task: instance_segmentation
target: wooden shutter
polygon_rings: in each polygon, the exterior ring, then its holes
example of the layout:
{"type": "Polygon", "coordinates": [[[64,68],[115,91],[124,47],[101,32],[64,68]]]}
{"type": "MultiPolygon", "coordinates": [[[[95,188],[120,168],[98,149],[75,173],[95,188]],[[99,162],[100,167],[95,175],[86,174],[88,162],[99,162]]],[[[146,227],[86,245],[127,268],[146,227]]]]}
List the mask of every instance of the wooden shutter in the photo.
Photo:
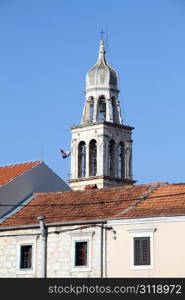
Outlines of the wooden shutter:
{"type": "Polygon", "coordinates": [[[143,265],[150,265],[150,237],[145,237],[144,239],[143,237],[142,244],[142,257],[143,265]]]}
{"type": "Polygon", "coordinates": [[[137,237],[139,238],[134,238],[134,265],[150,265],[150,237],[137,237]]]}

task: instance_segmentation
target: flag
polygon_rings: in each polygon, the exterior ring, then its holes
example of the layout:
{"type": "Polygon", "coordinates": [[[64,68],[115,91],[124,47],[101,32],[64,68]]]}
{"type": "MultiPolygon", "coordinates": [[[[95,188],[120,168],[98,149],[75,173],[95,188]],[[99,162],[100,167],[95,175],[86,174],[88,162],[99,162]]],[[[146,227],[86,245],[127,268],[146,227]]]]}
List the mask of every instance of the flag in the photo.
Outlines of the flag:
{"type": "Polygon", "coordinates": [[[61,149],[60,150],[60,151],[62,155],[63,158],[66,158],[70,156],[71,152],[69,151],[65,151],[61,149]]]}

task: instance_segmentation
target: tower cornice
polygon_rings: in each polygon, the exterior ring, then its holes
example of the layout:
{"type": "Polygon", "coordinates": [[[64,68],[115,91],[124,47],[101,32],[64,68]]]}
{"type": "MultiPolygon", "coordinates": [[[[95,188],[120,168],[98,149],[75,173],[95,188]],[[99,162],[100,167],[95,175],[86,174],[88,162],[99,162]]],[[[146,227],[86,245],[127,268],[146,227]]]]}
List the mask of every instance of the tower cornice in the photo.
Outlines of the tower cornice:
{"type": "Polygon", "coordinates": [[[106,128],[106,126],[111,127],[115,127],[128,130],[131,131],[135,129],[135,128],[128,125],[116,124],[111,122],[105,121],[97,121],[99,122],[90,123],[86,124],[74,125],[69,128],[73,130],[74,129],[89,127],[95,127],[95,125],[105,125],[106,128]]]}
{"type": "Polygon", "coordinates": [[[96,91],[108,91],[115,92],[119,93],[120,91],[120,90],[114,87],[99,87],[95,86],[97,87],[93,87],[85,89],[84,92],[85,94],[89,92],[96,91]]]}

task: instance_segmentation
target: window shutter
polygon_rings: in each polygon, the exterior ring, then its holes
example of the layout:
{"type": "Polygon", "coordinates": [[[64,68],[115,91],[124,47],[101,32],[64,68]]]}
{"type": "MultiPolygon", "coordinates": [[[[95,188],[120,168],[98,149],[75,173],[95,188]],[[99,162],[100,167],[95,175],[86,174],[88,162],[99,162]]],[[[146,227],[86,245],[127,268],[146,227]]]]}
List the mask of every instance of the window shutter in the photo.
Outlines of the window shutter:
{"type": "Polygon", "coordinates": [[[141,242],[140,238],[134,238],[134,265],[139,265],[141,260],[141,242]]]}
{"type": "Polygon", "coordinates": [[[139,238],[134,238],[134,265],[150,265],[150,237],[137,237],[139,238]]]}
{"type": "Polygon", "coordinates": [[[142,244],[143,254],[142,252],[143,256],[143,264],[145,265],[149,265],[150,263],[150,238],[148,237],[144,238],[143,239],[143,246],[142,244]]]}

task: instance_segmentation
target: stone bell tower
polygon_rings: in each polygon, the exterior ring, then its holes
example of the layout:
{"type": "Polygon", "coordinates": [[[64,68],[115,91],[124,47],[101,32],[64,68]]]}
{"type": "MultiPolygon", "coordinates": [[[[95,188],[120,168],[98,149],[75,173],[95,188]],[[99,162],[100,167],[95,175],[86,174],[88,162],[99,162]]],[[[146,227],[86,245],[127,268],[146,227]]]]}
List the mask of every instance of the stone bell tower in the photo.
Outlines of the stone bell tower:
{"type": "Polygon", "coordinates": [[[72,134],[71,157],[71,177],[69,181],[70,187],[75,190],[83,189],[88,185],[92,185],[96,184],[98,188],[103,188],[136,183],[132,178],[132,146],[131,133],[134,128],[129,126],[123,125],[121,114],[120,103],[118,98],[119,92],[117,84],[117,74],[115,70],[107,64],[105,57],[105,52],[104,41],[101,39],[100,44],[98,59],[96,63],[87,73],[86,77],[85,100],[81,125],[71,127],[72,134]]]}

